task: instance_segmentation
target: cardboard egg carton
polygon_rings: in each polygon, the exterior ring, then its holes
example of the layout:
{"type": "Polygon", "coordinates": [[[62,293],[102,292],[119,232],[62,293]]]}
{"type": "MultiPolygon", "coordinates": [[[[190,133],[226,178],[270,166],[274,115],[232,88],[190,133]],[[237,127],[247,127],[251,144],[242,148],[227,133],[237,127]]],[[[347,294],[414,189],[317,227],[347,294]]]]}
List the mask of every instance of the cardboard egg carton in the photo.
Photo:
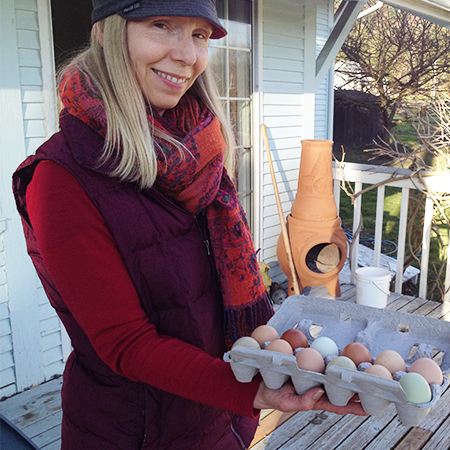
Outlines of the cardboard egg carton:
{"type": "MultiPolygon", "coordinates": [[[[280,336],[288,329],[296,327],[306,335],[310,344],[315,339],[311,334],[311,329],[318,326],[322,328],[319,336],[327,336],[335,341],[340,351],[350,342],[360,342],[367,347],[373,359],[384,350],[389,349],[397,351],[405,361],[407,369],[416,360],[422,357],[433,357],[436,352],[440,351],[444,353],[441,365],[442,373],[448,373],[450,366],[450,323],[417,315],[368,307],[346,302],[297,295],[288,297],[268,323],[276,329],[280,336]]],[[[259,349],[244,347],[236,347],[224,355],[224,360],[230,363],[237,380],[241,382],[250,382],[259,370],[266,385],[272,389],[279,389],[290,378],[299,396],[315,386],[323,386],[331,403],[344,407],[354,394],[358,393],[363,407],[368,414],[379,416],[390,403],[395,403],[399,419],[406,426],[417,426],[436,403],[449,384],[449,380],[445,375],[443,385],[431,384],[432,398],[430,402],[418,405],[407,402],[405,393],[398,381],[386,379],[359,371],[353,371],[335,366],[329,368],[326,375],[299,369],[295,356],[259,349]]]]}

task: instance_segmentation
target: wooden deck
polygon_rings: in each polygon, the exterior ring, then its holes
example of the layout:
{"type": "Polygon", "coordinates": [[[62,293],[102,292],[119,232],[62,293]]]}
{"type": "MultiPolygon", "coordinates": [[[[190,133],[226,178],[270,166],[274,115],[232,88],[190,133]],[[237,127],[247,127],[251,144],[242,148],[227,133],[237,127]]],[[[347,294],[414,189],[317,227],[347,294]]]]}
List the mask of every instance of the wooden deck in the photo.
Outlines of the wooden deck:
{"type": "Polygon", "coordinates": [[[61,432],[60,428],[62,419],[61,398],[62,377],[60,377],[16,395],[0,402],[0,413],[8,419],[38,446],[41,450],[59,450],[61,446],[61,432]]]}
{"type": "MultiPolygon", "coordinates": [[[[449,388],[419,426],[411,428],[401,425],[397,418],[394,405],[390,405],[381,417],[340,416],[335,414],[319,411],[304,412],[293,414],[286,414],[275,411],[262,411],[261,422],[252,445],[252,450],[326,449],[353,450],[420,450],[439,450],[450,449],[450,390],[449,388]]],[[[62,377],[39,386],[0,402],[0,412],[25,433],[42,450],[60,450],[60,425],[62,415],[60,393],[62,377]]],[[[450,321],[450,305],[392,293],[389,299],[388,309],[401,311],[450,321]]],[[[343,285],[340,300],[354,302],[355,286],[343,285]]],[[[313,288],[309,294],[318,297],[330,298],[324,288],[313,288]]]]}

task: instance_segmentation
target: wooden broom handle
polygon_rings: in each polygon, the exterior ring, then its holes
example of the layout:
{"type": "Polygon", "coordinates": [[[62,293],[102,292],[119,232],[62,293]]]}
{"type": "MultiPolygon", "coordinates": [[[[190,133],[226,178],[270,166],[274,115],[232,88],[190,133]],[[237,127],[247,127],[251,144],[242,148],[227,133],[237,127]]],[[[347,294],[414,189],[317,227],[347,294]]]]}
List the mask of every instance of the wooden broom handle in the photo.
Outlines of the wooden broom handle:
{"type": "Polygon", "coordinates": [[[274,191],[276,199],[281,226],[283,238],[287,255],[290,270],[292,279],[292,283],[295,295],[299,295],[300,293],[297,277],[296,270],[294,265],[286,223],[277,186],[270,150],[267,132],[265,124],[261,124],[261,129],[269,164],[271,173],[274,191]]]}

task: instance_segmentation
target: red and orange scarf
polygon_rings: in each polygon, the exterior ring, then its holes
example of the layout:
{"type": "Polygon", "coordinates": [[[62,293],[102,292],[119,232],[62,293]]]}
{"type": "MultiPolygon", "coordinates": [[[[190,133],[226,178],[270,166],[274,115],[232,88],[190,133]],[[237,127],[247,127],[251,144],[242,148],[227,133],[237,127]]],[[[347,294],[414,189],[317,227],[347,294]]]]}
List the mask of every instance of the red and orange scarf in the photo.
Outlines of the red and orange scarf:
{"type": "MultiPolygon", "coordinates": [[[[248,224],[234,186],[223,164],[224,141],[219,120],[194,96],[186,94],[175,108],[165,112],[163,117],[155,118],[148,114],[149,126],[157,127],[174,137],[184,145],[187,150],[182,158],[178,150],[166,142],[157,141],[155,146],[158,163],[158,173],[155,185],[163,194],[173,199],[185,209],[194,215],[206,211],[210,241],[220,282],[224,307],[224,326],[226,343],[228,348],[240,337],[251,333],[254,328],[267,322],[273,313],[272,307],[261,278],[248,224]]],[[[106,136],[107,120],[103,102],[97,90],[86,75],[74,69],[66,72],[60,83],[60,96],[67,111],[87,124],[102,136],[106,136]]]]}

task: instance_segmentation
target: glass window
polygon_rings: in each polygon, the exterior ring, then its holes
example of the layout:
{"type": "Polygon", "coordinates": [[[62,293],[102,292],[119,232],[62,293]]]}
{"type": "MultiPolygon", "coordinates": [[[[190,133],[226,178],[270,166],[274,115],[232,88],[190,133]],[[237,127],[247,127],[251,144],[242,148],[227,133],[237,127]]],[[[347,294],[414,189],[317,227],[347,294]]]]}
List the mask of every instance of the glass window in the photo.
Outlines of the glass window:
{"type": "Polygon", "coordinates": [[[240,200],[246,212],[249,223],[252,228],[253,202],[253,191],[252,168],[253,152],[251,126],[252,122],[252,106],[251,100],[252,88],[252,0],[217,0],[217,10],[222,23],[228,32],[228,36],[220,40],[211,40],[209,62],[218,83],[220,95],[236,134],[238,149],[237,187],[240,200]]]}

